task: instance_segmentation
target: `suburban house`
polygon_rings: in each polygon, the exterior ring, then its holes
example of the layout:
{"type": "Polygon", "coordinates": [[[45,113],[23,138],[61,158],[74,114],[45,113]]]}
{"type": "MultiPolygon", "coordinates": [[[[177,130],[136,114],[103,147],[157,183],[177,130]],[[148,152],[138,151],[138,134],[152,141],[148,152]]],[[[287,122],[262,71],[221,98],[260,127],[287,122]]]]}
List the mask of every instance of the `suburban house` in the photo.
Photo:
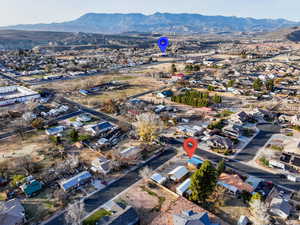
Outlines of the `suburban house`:
{"type": "Polygon", "coordinates": [[[207,143],[209,147],[214,148],[228,149],[232,149],[233,145],[232,141],[229,138],[217,135],[213,135],[213,136],[207,139],[207,143]]]}
{"type": "Polygon", "coordinates": [[[174,81],[176,81],[183,80],[185,76],[183,73],[178,73],[180,74],[176,74],[172,75],[172,76],[171,80],[174,81]]]}
{"type": "Polygon", "coordinates": [[[282,153],[280,159],[280,161],[285,163],[297,169],[300,169],[300,155],[292,153],[282,153]]]}
{"type": "Polygon", "coordinates": [[[186,179],[183,183],[182,183],[176,187],[176,193],[182,196],[185,194],[189,194],[187,195],[191,194],[191,190],[190,192],[189,188],[191,184],[191,178],[186,179]]]}
{"type": "Polygon", "coordinates": [[[205,212],[197,213],[191,210],[187,210],[189,211],[184,211],[180,214],[177,214],[173,215],[173,225],[219,225],[211,222],[207,212],[205,212]]]}
{"type": "Polygon", "coordinates": [[[233,175],[231,174],[223,173],[219,176],[218,181],[218,185],[222,186],[234,194],[241,193],[242,191],[246,191],[250,193],[251,193],[255,190],[254,189],[250,184],[244,182],[237,174],[233,175]]]}
{"type": "Polygon", "coordinates": [[[111,160],[109,160],[105,158],[101,157],[103,158],[98,158],[92,161],[91,163],[92,167],[91,168],[93,171],[105,174],[108,174],[111,170],[112,169],[111,164],[111,160]]]}
{"type": "Polygon", "coordinates": [[[75,119],[79,122],[87,122],[91,121],[92,118],[87,114],[82,114],[80,115],[75,119]]]}
{"type": "Polygon", "coordinates": [[[58,116],[60,114],[67,112],[69,109],[69,107],[65,105],[61,105],[60,107],[53,109],[52,109],[48,112],[47,113],[43,113],[44,118],[45,117],[50,116],[55,117],[53,116],[58,116]]]}
{"type": "Polygon", "coordinates": [[[170,172],[169,171],[168,176],[171,180],[175,182],[179,182],[183,180],[189,173],[188,169],[185,167],[183,166],[179,166],[177,167],[170,172]]]}
{"type": "Polygon", "coordinates": [[[263,121],[264,119],[268,118],[272,118],[273,116],[274,115],[270,112],[262,109],[257,108],[255,109],[251,112],[252,115],[255,119],[263,121]]]}
{"type": "Polygon", "coordinates": [[[11,200],[3,202],[0,203],[3,207],[0,212],[0,225],[20,225],[24,224],[25,220],[25,210],[21,203],[22,202],[18,199],[11,199],[11,200]]]}
{"type": "Polygon", "coordinates": [[[164,184],[166,182],[167,178],[162,176],[163,175],[157,174],[159,173],[154,173],[150,178],[150,179],[159,184],[164,184]]]}
{"type": "Polygon", "coordinates": [[[85,126],[85,129],[90,132],[95,136],[101,134],[105,132],[113,129],[114,127],[111,123],[107,122],[103,122],[95,125],[91,125],[85,126]]]}
{"type": "Polygon", "coordinates": [[[130,147],[125,149],[120,152],[120,156],[122,159],[135,160],[139,158],[140,158],[141,154],[140,154],[142,150],[139,146],[132,146],[130,147]]]}
{"type": "Polygon", "coordinates": [[[80,185],[85,183],[89,181],[92,177],[92,176],[88,171],[84,171],[80,173],[73,177],[68,179],[64,179],[60,181],[59,182],[60,187],[65,191],[68,191],[75,188],[80,186],[80,185]]]}
{"type": "MultiPolygon", "coordinates": [[[[185,134],[189,136],[195,136],[204,132],[202,131],[205,130],[201,127],[196,125],[192,126],[186,125],[180,125],[182,126],[177,126],[176,128],[178,132],[185,134]]],[[[183,118],[182,120],[184,120],[183,118]]]]}
{"type": "Polygon", "coordinates": [[[112,213],[112,215],[102,217],[97,223],[97,225],[138,225],[140,224],[140,220],[138,215],[134,208],[129,205],[127,205],[123,203],[116,202],[112,200],[105,204],[103,208],[108,211],[112,213]]]}
{"type": "Polygon", "coordinates": [[[173,96],[173,92],[170,90],[164,90],[166,91],[159,92],[157,95],[157,97],[163,98],[172,97],[173,96]]]}
{"type": "Polygon", "coordinates": [[[64,126],[57,126],[55,127],[46,129],[46,134],[49,135],[55,135],[59,134],[63,132],[65,128],[64,126]]]}
{"type": "Polygon", "coordinates": [[[78,121],[76,121],[69,124],[76,129],[78,129],[83,126],[83,123],[78,121]]]}
{"type": "Polygon", "coordinates": [[[284,199],[279,197],[274,197],[276,198],[273,198],[270,204],[270,212],[277,216],[281,217],[283,219],[287,219],[291,213],[292,207],[289,203],[289,202],[284,199]]]}
{"type": "Polygon", "coordinates": [[[226,126],[222,129],[223,133],[231,137],[238,138],[242,135],[242,129],[244,129],[240,126],[234,124],[230,124],[226,126]]]}
{"type": "Polygon", "coordinates": [[[187,162],[187,167],[191,170],[195,170],[199,168],[200,168],[201,164],[202,166],[203,160],[200,159],[196,157],[194,157],[190,158],[187,162]]]}
{"type": "Polygon", "coordinates": [[[27,182],[21,186],[20,187],[22,191],[26,194],[26,196],[30,197],[33,196],[33,195],[41,190],[43,185],[42,183],[34,179],[27,182]]]}
{"type": "Polygon", "coordinates": [[[25,87],[21,86],[3,86],[5,87],[0,87],[0,106],[10,105],[13,104],[17,103],[21,103],[33,100],[38,99],[40,98],[40,94],[25,87]]]}
{"type": "Polygon", "coordinates": [[[233,114],[230,119],[232,121],[239,124],[243,124],[245,122],[249,119],[249,115],[245,112],[244,111],[240,111],[240,112],[233,114]]]}

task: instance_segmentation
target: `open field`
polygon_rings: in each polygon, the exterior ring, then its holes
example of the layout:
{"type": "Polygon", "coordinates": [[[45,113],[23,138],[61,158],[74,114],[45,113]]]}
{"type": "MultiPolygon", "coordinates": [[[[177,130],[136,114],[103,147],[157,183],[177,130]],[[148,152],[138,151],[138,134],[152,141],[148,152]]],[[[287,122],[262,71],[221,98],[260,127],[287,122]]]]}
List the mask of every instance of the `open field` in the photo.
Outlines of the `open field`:
{"type": "Polygon", "coordinates": [[[21,157],[29,155],[37,160],[41,160],[41,156],[37,153],[40,150],[45,150],[51,146],[51,143],[49,143],[47,135],[46,135],[43,130],[38,132],[31,132],[24,135],[24,140],[22,140],[20,136],[17,136],[13,137],[0,141],[1,145],[0,146],[0,162],[13,159],[14,158],[21,157]]]}
{"type": "Polygon", "coordinates": [[[105,82],[114,81],[128,82],[129,86],[130,87],[120,90],[105,91],[100,94],[85,96],[81,95],[78,91],[80,90],[74,90],[70,98],[75,101],[88,106],[93,107],[104,102],[112,99],[114,100],[121,99],[151,90],[157,89],[164,85],[161,81],[157,81],[153,78],[149,77],[137,76],[132,76],[126,75],[128,76],[115,76],[105,77],[100,81],[94,81],[94,85],[100,84],[105,82]]]}

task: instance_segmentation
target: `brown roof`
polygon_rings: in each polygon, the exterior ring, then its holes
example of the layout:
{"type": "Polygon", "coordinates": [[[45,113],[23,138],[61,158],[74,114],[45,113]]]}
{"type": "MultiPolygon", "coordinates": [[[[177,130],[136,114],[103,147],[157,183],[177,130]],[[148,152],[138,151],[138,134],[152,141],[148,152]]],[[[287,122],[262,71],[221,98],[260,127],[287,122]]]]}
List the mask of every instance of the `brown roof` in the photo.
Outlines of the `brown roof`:
{"type": "MultiPolygon", "coordinates": [[[[198,213],[205,212],[207,212],[206,210],[193,203],[182,197],[180,197],[173,202],[166,209],[162,209],[160,213],[152,221],[149,225],[173,225],[173,215],[176,214],[180,214],[183,212],[181,211],[191,210],[198,213]]],[[[218,223],[222,225],[230,225],[219,218],[213,214],[208,212],[210,218],[213,224],[214,223],[218,223]]]]}
{"type": "Polygon", "coordinates": [[[244,191],[252,192],[254,191],[252,186],[249,184],[244,182],[238,175],[234,175],[223,173],[219,176],[219,178],[218,180],[235,187],[239,190],[241,191],[246,190],[244,191]]]}

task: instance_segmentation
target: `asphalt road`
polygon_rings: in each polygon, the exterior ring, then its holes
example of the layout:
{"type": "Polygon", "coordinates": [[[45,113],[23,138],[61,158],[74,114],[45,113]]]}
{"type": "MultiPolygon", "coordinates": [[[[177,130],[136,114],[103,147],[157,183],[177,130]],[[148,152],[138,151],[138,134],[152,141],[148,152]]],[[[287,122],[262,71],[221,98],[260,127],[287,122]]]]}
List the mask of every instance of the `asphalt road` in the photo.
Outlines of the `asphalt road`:
{"type": "Polygon", "coordinates": [[[256,155],[259,149],[264,146],[271,137],[272,135],[280,132],[280,128],[279,126],[267,123],[261,123],[263,124],[258,124],[257,126],[260,131],[255,138],[252,139],[244,149],[237,154],[234,158],[236,160],[246,162],[251,161],[256,155]]]}
{"type": "MultiPolygon", "coordinates": [[[[144,166],[148,166],[152,169],[156,169],[167,161],[171,159],[176,153],[174,150],[168,149],[160,155],[136,169],[130,172],[120,179],[115,182],[104,189],[96,193],[89,197],[84,200],[84,206],[87,213],[91,212],[99,207],[132,185],[140,179],[139,174],[140,169],[144,167],[144,166]]],[[[65,213],[64,213],[43,224],[45,225],[63,225],[64,223],[65,213]]]]}
{"type": "Polygon", "coordinates": [[[1,76],[5,79],[12,81],[13,83],[22,84],[22,82],[17,79],[10,76],[8,76],[4,74],[1,73],[0,76],[1,76]]]}
{"type": "Polygon", "coordinates": [[[261,130],[254,139],[248,143],[248,145],[240,152],[233,158],[236,160],[246,162],[251,161],[256,155],[259,149],[267,143],[267,142],[271,137],[273,134],[273,133],[262,131],[261,130]]]}
{"type": "MultiPolygon", "coordinates": [[[[288,179],[282,178],[278,175],[270,173],[264,170],[258,169],[254,167],[250,166],[247,165],[234,159],[229,159],[225,161],[226,166],[227,166],[237,171],[241,174],[244,175],[248,175],[255,176],[268,181],[272,181],[273,183],[284,187],[288,189],[293,189],[291,190],[299,191],[300,189],[300,182],[297,183],[286,180],[288,179]]],[[[217,163],[217,162],[221,161],[224,157],[215,154],[210,152],[197,149],[196,153],[195,154],[202,158],[210,160],[217,163]]]]}

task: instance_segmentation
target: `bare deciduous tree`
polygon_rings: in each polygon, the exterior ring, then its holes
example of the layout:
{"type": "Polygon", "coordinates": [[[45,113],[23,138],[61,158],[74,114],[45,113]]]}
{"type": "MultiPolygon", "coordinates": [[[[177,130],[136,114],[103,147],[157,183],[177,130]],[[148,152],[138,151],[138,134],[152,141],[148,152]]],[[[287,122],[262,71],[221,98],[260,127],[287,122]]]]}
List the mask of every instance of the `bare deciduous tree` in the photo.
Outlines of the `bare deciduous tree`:
{"type": "Polygon", "coordinates": [[[66,198],[67,200],[67,195],[63,190],[59,189],[57,190],[56,190],[53,194],[56,199],[58,199],[58,200],[61,204],[65,204],[66,198]]]}
{"type": "Polygon", "coordinates": [[[141,176],[144,181],[146,181],[152,176],[153,172],[153,170],[151,169],[147,166],[145,167],[139,171],[139,175],[141,176]]]}
{"type": "Polygon", "coordinates": [[[136,125],[138,134],[141,140],[149,143],[150,142],[154,141],[157,137],[159,133],[163,126],[163,124],[160,118],[156,115],[152,113],[142,113],[144,114],[137,115],[137,120],[136,125]]]}
{"type": "Polygon", "coordinates": [[[22,169],[25,173],[27,176],[34,172],[35,168],[36,168],[32,158],[29,156],[23,156],[25,157],[20,157],[15,159],[13,163],[15,168],[18,169],[22,169]]]}
{"type": "Polygon", "coordinates": [[[25,112],[22,117],[28,125],[32,120],[36,119],[35,118],[35,114],[34,114],[30,112],[25,112]]]}
{"type": "Polygon", "coordinates": [[[254,224],[257,225],[268,225],[270,222],[270,216],[268,212],[268,209],[265,203],[258,199],[251,201],[250,204],[251,211],[253,215],[255,218],[254,224]]]}
{"type": "Polygon", "coordinates": [[[78,167],[79,163],[79,159],[78,155],[72,154],[71,155],[70,154],[66,160],[66,165],[68,165],[70,169],[74,169],[78,167]]]}
{"type": "Polygon", "coordinates": [[[65,215],[66,225],[81,225],[81,221],[83,218],[85,213],[84,206],[83,202],[79,202],[69,205],[66,211],[66,217],[65,215]]]}
{"type": "Polygon", "coordinates": [[[214,206],[219,207],[224,205],[225,200],[225,196],[226,190],[223,186],[217,185],[214,191],[211,195],[208,200],[208,202],[212,203],[214,206]]]}
{"type": "Polygon", "coordinates": [[[6,161],[4,163],[3,161],[0,165],[0,176],[7,178],[8,176],[9,168],[8,163],[10,162],[6,161]]]}

